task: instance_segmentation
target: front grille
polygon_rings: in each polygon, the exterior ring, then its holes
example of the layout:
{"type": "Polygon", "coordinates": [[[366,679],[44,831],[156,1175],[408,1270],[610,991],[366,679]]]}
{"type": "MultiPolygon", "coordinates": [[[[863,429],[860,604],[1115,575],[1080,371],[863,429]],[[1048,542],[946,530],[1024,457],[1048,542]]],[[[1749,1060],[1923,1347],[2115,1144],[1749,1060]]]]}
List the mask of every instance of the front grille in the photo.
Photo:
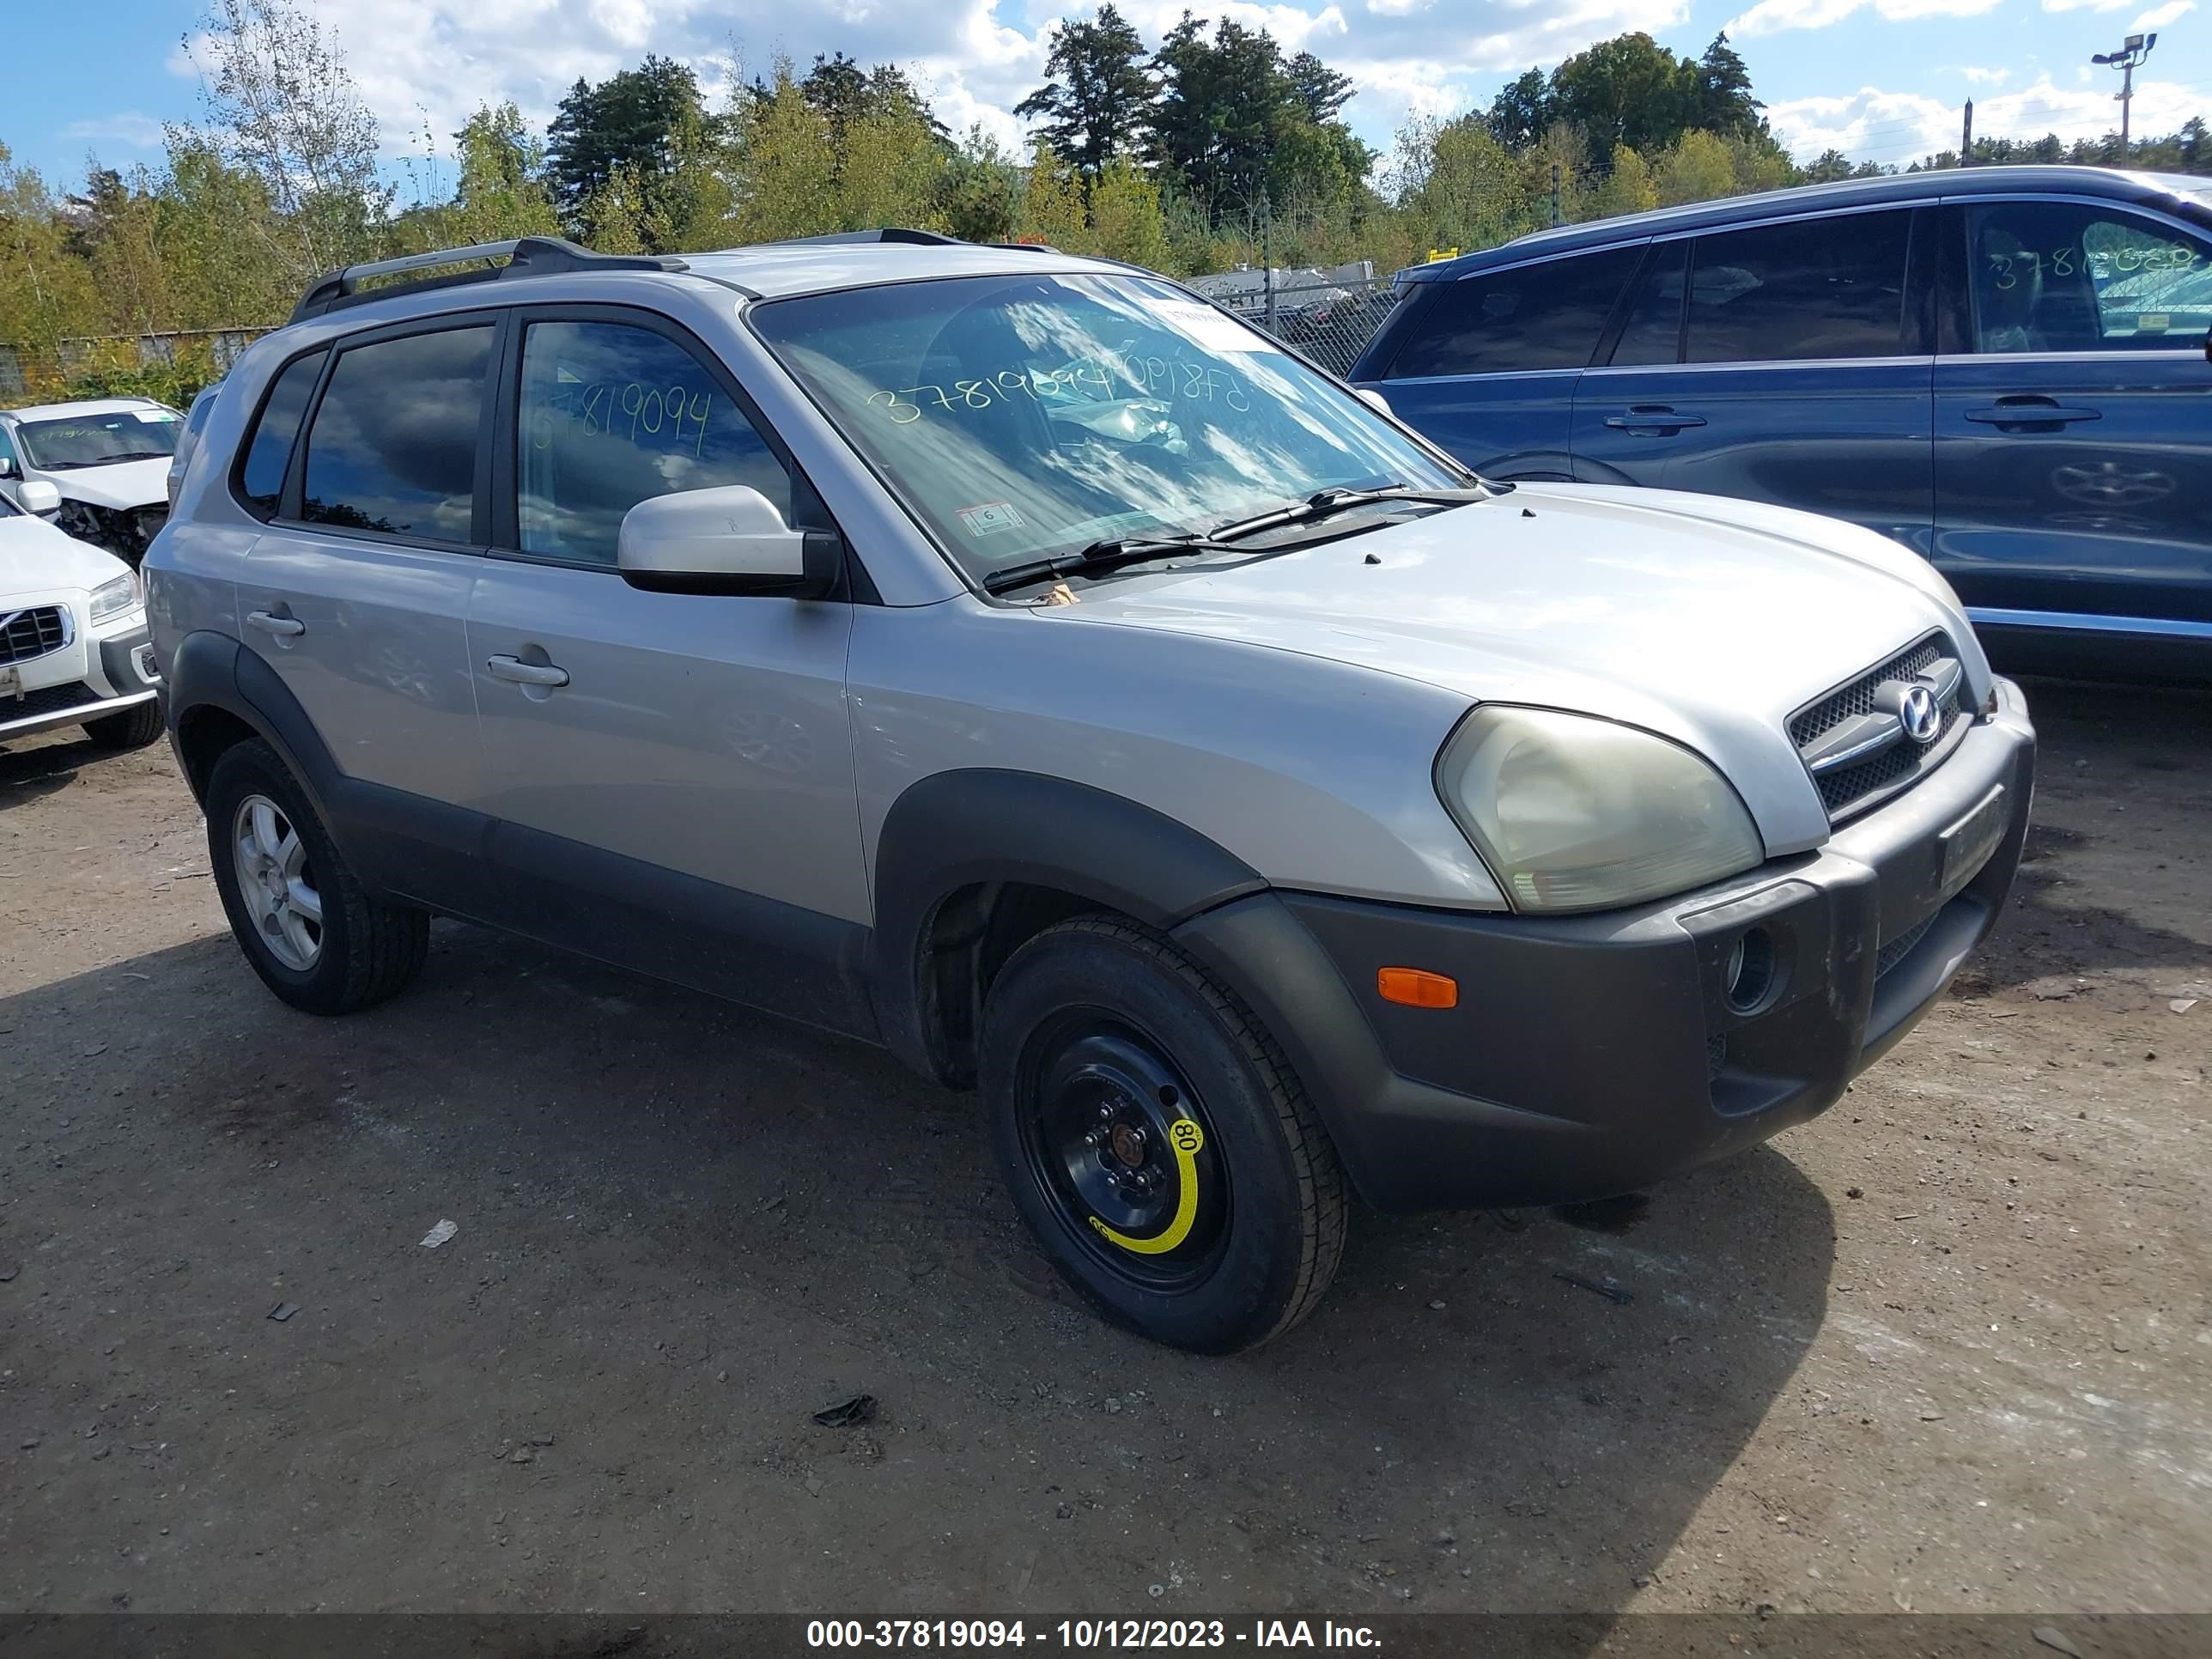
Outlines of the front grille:
{"type": "Polygon", "coordinates": [[[1931,913],[1901,934],[1883,943],[1879,950],[1876,964],[1876,978],[1887,975],[1921,942],[1936,921],[1939,911],[1931,913]]]}
{"type": "Polygon", "coordinates": [[[101,701],[101,695],[84,683],[46,687],[27,692],[20,698],[0,696],[0,728],[21,720],[56,714],[101,701]]]}
{"type": "Polygon", "coordinates": [[[40,657],[61,647],[70,639],[68,612],[61,606],[40,606],[9,614],[0,629],[0,664],[12,664],[40,657]]]}
{"type": "MultiPolygon", "coordinates": [[[[1831,823],[1839,822],[1907,787],[1948,756],[1964,714],[1965,679],[1962,673],[1940,706],[1942,723],[1936,738],[1924,746],[1904,741],[1879,750],[1861,762],[1820,774],[1814,781],[1831,823]]],[[[1787,729],[1802,755],[1844,722],[1875,713],[1876,690],[1887,680],[1911,680],[1956,653],[1948,638],[1941,633],[1930,635],[1792,716],[1787,729]]]]}

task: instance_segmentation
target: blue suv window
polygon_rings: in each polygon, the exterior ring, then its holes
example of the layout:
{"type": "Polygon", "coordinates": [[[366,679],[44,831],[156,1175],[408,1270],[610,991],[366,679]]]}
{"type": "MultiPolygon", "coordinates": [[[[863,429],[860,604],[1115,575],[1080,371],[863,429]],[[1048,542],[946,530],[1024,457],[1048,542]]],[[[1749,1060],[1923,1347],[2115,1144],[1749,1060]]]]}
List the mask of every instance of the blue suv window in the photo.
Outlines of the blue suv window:
{"type": "Polygon", "coordinates": [[[1905,350],[1905,295],[1911,213],[1899,210],[1844,215],[1759,226],[1698,237],[1692,257],[1684,358],[1690,362],[1777,362],[1897,356],[1905,350]]]}
{"type": "Polygon", "coordinates": [[[2202,348],[2212,321],[2212,244],[2169,225],[2113,208],[2059,201],[2003,201],[1968,205],[1966,217],[1975,351],[1988,354],[2202,348]]]}
{"type": "Polygon", "coordinates": [[[1436,290],[1409,328],[1389,373],[1392,379],[1586,367],[1620,294],[1638,262],[1641,248],[1629,247],[1565,258],[1432,285],[1436,290]]]}

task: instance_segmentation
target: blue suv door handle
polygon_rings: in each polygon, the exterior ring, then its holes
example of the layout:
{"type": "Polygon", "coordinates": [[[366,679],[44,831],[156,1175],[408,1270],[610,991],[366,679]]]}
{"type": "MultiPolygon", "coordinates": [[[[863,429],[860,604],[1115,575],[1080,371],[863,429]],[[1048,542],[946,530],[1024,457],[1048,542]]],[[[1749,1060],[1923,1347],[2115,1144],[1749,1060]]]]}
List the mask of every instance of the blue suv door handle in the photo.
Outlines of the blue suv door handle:
{"type": "Polygon", "coordinates": [[[1685,428],[1703,427],[1707,423],[1703,417],[1680,413],[1667,406],[1653,405],[1638,405],[1631,408],[1626,413],[1606,417],[1604,422],[1607,428],[1638,434],[1668,435],[1685,428]]]}
{"type": "Polygon", "coordinates": [[[2061,405],[2052,398],[2033,395],[2001,398],[1996,405],[1968,409],[1964,417],[1972,422],[2008,427],[2044,427],[2101,419],[2100,411],[2094,409],[2061,405]]]}

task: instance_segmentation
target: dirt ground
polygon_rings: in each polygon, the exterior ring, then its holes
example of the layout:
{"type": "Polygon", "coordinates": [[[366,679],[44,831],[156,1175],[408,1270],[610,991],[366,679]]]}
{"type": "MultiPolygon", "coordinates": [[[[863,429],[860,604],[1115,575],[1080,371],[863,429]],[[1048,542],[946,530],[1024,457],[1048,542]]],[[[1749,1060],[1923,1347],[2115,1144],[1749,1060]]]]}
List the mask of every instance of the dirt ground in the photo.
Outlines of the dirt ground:
{"type": "Polygon", "coordinates": [[[972,1102],[928,1089],[874,1052],[473,931],[441,927],[418,988],[368,1016],[327,1023],[284,1010],[250,975],[222,926],[198,815],[164,748],[109,757],[64,736],[0,754],[0,1611],[526,1610],[975,1613],[1708,1610],[2178,1612],[2212,1609],[2212,696],[2032,685],[2045,750],[2031,861],[1999,933],[1950,998],[1825,1118],[1607,1216],[1358,1218],[1342,1277],[1310,1322],[1261,1353],[1226,1362],[1180,1357],[1105,1328],[1058,1293],[996,1186],[972,1102]],[[863,1390],[881,1403],[868,1425],[817,1427],[814,1410],[863,1390]],[[1626,1287],[1621,1306],[1557,1275],[1626,1287]]]}

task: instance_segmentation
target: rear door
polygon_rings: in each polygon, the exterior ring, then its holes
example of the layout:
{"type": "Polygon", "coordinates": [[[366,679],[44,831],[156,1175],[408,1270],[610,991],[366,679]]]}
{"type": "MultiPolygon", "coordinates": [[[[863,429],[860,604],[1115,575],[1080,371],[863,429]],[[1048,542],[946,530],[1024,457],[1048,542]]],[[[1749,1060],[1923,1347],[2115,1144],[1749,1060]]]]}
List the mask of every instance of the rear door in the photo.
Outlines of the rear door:
{"type": "Polygon", "coordinates": [[[1961,200],[1951,211],[1951,336],[1936,368],[1937,563],[1983,623],[2055,629],[2102,623],[2132,632],[2170,632],[2212,638],[2212,368],[2204,354],[2212,308],[2212,236],[2152,210],[2086,198],[1961,200]]]}
{"type": "Polygon", "coordinates": [[[468,593],[481,564],[489,397],[497,326],[493,314],[474,313],[370,332],[294,361],[276,377],[238,462],[233,487],[266,526],[251,547],[237,583],[240,638],[295,696],[340,772],[356,787],[330,805],[341,845],[348,844],[349,817],[375,824],[351,849],[391,864],[374,872],[380,884],[424,902],[463,909],[475,872],[464,805],[481,787],[475,706],[464,629],[468,593]],[[302,441],[291,441],[313,397],[302,441]]]}
{"type": "Polygon", "coordinates": [[[1386,396],[1395,414],[1480,472],[1499,478],[1569,477],[1573,392],[1641,252],[1639,243],[1479,272],[1453,282],[1418,284],[1405,303],[1419,307],[1401,327],[1399,346],[1383,380],[1368,382],[1386,396]]]}
{"type": "Polygon", "coordinates": [[[1683,236],[1655,243],[1604,362],[1581,377],[1573,420],[1574,476],[1584,481],[1627,483],[1741,497],[1822,513],[1875,529],[1926,553],[1933,520],[1929,284],[1917,279],[1932,242],[1915,258],[1916,209],[1887,208],[1812,216],[1683,236]]]}

